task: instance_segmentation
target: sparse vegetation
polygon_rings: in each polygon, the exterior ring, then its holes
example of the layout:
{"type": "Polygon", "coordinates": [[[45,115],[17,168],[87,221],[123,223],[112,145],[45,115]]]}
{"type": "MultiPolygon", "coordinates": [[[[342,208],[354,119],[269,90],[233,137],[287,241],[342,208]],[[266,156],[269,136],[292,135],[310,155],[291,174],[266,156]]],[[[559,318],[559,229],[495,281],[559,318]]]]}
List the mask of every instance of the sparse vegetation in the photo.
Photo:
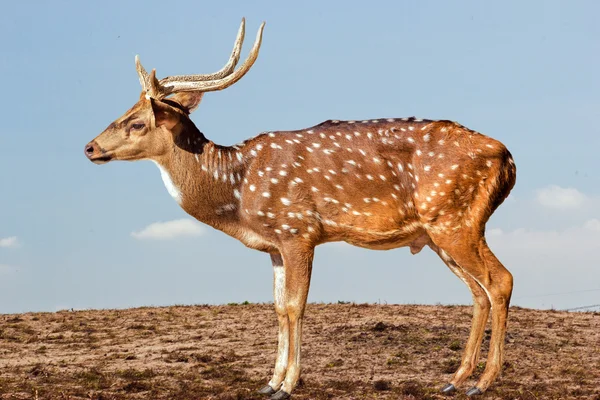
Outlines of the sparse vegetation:
{"type": "Polygon", "coordinates": [[[461,350],[462,347],[460,341],[456,340],[453,340],[449,345],[448,347],[450,350],[457,351],[461,350]]]}
{"type": "MultiPolygon", "coordinates": [[[[255,392],[269,379],[275,359],[277,324],[272,306],[245,302],[227,306],[188,306],[27,314],[0,316],[0,399],[122,400],[127,399],[228,399],[265,400],[255,392]]],[[[306,313],[303,356],[305,369],[301,383],[294,393],[294,399],[446,399],[437,392],[459,366],[470,325],[470,307],[372,305],[340,302],[336,304],[310,304],[306,313]]],[[[528,310],[516,307],[511,310],[503,374],[491,388],[487,399],[600,399],[600,346],[600,313],[572,313],[528,310]]],[[[485,338],[474,376],[460,390],[471,386],[484,369],[489,338],[485,338]]]]}

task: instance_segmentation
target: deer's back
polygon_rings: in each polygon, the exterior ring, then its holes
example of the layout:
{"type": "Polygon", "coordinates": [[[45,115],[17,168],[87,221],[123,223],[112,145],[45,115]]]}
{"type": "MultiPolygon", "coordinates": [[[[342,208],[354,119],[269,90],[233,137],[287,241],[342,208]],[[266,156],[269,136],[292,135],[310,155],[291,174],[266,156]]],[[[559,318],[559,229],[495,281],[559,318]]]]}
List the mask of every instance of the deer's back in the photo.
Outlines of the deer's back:
{"type": "Polygon", "coordinates": [[[419,120],[412,119],[387,119],[363,122],[327,121],[311,128],[295,131],[265,133],[247,142],[245,149],[255,155],[250,163],[241,193],[241,210],[247,223],[276,240],[300,238],[316,242],[344,240],[357,245],[375,248],[389,248],[404,245],[425,232],[434,221],[461,217],[477,198],[478,188],[505,166],[501,158],[507,151],[501,143],[450,121],[419,120]]]}

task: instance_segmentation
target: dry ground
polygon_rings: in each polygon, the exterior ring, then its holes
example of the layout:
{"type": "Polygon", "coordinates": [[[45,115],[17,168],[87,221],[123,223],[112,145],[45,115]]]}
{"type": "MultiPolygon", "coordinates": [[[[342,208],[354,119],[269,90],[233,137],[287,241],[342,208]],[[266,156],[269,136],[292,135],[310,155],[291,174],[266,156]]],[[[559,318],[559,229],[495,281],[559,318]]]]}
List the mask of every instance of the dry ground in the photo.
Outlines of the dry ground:
{"type": "MultiPolygon", "coordinates": [[[[240,304],[224,306],[181,306],[156,308],[0,315],[0,399],[253,399],[265,399],[254,392],[270,378],[276,350],[276,318],[271,305],[240,304]]],[[[293,399],[441,399],[437,392],[457,366],[469,331],[471,308],[464,306],[424,306],[345,304],[309,304],[306,317],[303,353],[303,380],[295,392],[293,399]]],[[[600,313],[572,313],[511,308],[503,375],[483,398],[489,399],[600,399],[600,313]]],[[[472,380],[453,398],[461,399],[466,388],[476,382],[472,380]]],[[[485,366],[483,357],[474,376],[479,375],[485,366]]],[[[489,336],[483,342],[486,355],[489,336]]]]}

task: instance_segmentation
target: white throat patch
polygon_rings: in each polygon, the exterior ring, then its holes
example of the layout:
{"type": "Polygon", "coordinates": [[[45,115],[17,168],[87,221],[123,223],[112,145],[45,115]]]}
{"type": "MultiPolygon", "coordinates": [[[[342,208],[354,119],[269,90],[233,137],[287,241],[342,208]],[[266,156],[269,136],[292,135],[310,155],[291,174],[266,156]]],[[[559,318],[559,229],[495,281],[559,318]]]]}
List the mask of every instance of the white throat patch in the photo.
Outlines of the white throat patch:
{"type": "Polygon", "coordinates": [[[174,198],[177,203],[181,205],[181,201],[182,199],[180,190],[176,187],[171,178],[168,172],[159,164],[155,160],[150,160],[159,168],[163,182],[169,194],[174,198]]]}

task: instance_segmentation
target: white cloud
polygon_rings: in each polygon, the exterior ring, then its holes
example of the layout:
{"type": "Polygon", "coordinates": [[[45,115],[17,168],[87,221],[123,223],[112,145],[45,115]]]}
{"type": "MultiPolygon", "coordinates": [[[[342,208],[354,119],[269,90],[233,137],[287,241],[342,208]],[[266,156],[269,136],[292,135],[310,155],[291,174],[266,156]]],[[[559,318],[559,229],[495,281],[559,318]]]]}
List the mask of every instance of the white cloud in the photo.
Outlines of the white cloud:
{"type": "Polygon", "coordinates": [[[9,274],[14,272],[17,271],[17,267],[11,265],[1,264],[0,265],[0,275],[9,274]]]}
{"type": "Polygon", "coordinates": [[[546,256],[557,255],[590,260],[597,260],[599,254],[597,250],[600,239],[600,220],[596,219],[590,219],[581,226],[569,228],[561,231],[557,230],[530,230],[522,228],[509,232],[504,232],[500,229],[489,229],[487,232],[491,248],[499,248],[505,251],[514,252],[524,251],[530,257],[546,256]]]}
{"type": "Polygon", "coordinates": [[[585,228],[592,231],[599,231],[600,233],[600,220],[596,219],[591,219],[584,224],[584,228],[585,228]]]}
{"type": "Polygon", "coordinates": [[[0,248],[10,248],[17,247],[19,244],[18,238],[15,236],[11,236],[13,237],[1,238],[0,239],[0,248]]]}
{"type": "Polygon", "coordinates": [[[486,235],[493,236],[498,236],[503,234],[503,233],[502,229],[497,228],[493,228],[491,229],[487,229],[486,231],[486,235]]]}
{"type": "Polygon", "coordinates": [[[551,185],[537,191],[537,200],[539,204],[546,207],[556,209],[572,209],[579,208],[585,204],[589,199],[586,195],[574,188],[565,188],[555,185],[551,185]]]}
{"type": "Polygon", "coordinates": [[[185,236],[197,236],[203,233],[203,228],[199,223],[191,219],[179,219],[170,221],[153,223],[141,230],[136,232],[132,232],[131,235],[135,238],[141,240],[150,239],[162,240],[185,236]]]}

